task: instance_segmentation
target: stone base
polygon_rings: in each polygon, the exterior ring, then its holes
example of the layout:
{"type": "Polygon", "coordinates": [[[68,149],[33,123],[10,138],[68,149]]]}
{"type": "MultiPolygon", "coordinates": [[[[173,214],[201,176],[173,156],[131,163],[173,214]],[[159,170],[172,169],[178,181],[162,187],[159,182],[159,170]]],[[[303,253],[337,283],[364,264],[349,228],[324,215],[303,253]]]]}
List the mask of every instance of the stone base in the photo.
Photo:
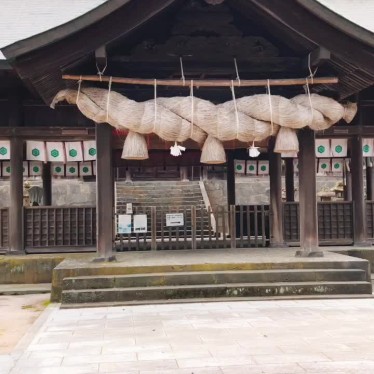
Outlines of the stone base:
{"type": "Polygon", "coordinates": [[[311,251],[303,250],[299,250],[295,252],[295,257],[324,257],[324,252],[322,251],[311,251]]]}
{"type": "Polygon", "coordinates": [[[92,262],[96,263],[103,262],[116,262],[117,260],[116,256],[114,255],[107,257],[98,257],[93,259],[92,262]]]}

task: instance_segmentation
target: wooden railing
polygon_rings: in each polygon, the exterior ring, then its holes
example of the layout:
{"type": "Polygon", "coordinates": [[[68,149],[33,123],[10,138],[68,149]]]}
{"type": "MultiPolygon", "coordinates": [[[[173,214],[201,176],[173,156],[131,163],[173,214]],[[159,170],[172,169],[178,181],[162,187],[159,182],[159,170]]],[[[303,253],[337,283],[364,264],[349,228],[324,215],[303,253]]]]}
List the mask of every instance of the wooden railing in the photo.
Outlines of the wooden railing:
{"type": "Polygon", "coordinates": [[[25,249],[29,252],[36,249],[39,250],[44,248],[47,251],[53,248],[58,249],[75,251],[86,247],[93,248],[96,246],[96,207],[52,207],[40,206],[38,207],[30,207],[24,208],[24,235],[25,249]]]}
{"type": "Polygon", "coordinates": [[[202,249],[248,247],[256,247],[269,245],[269,207],[265,205],[253,205],[251,206],[231,206],[229,209],[225,206],[210,207],[200,206],[160,207],[134,207],[134,214],[147,214],[147,233],[116,234],[116,247],[118,251],[141,250],[202,249]],[[167,213],[183,213],[184,225],[178,226],[167,226],[166,217],[167,213]]]}
{"type": "Polygon", "coordinates": [[[9,212],[8,208],[1,208],[0,211],[0,249],[4,250],[8,249],[9,243],[9,212]]]}
{"type": "MultiPolygon", "coordinates": [[[[318,232],[319,242],[322,244],[332,244],[336,245],[343,244],[349,244],[353,243],[353,207],[352,202],[340,202],[318,202],[318,232]]],[[[295,202],[285,202],[283,206],[284,238],[286,243],[296,243],[300,241],[299,224],[299,203],[295,202]]]]}

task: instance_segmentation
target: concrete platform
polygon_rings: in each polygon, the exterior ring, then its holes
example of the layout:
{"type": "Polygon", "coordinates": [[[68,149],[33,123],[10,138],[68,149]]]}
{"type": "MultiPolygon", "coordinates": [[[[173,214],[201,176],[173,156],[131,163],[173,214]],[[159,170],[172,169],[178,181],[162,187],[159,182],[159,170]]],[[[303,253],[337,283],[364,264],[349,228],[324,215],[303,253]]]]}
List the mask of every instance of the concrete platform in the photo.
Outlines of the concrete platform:
{"type": "Polygon", "coordinates": [[[182,272],[207,272],[235,270],[237,271],[244,270],[299,269],[331,268],[350,269],[363,269],[366,274],[365,281],[370,282],[369,263],[365,260],[328,251],[324,248],[320,248],[324,251],[324,257],[313,257],[305,258],[295,257],[295,249],[287,248],[266,248],[262,249],[230,249],[167,251],[129,252],[116,254],[117,261],[111,262],[93,262],[93,254],[74,258],[67,258],[56,267],[53,273],[51,301],[59,301],[61,297],[63,279],[71,277],[94,276],[111,276],[135,274],[182,272]]]}

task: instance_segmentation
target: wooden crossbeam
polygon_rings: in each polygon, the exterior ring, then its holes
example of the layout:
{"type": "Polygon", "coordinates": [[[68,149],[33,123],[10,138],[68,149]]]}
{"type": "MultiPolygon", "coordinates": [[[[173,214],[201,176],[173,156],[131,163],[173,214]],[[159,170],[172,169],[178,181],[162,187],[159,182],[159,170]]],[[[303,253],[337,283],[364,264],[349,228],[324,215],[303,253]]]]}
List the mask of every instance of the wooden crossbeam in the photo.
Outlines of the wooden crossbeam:
{"type": "MultiPolygon", "coordinates": [[[[254,87],[267,86],[268,82],[272,86],[282,86],[305,85],[307,81],[308,85],[319,84],[331,84],[338,83],[338,77],[320,77],[318,78],[302,78],[280,79],[243,80],[205,80],[201,79],[197,80],[165,79],[156,80],[157,86],[176,86],[181,87],[185,86],[189,87],[191,84],[196,87],[228,87],[232,86],[239,87],[254,87]]],[[[112,83],[139,85],[147,85],[152,86],[156,83],[154,79],[131,78],[119,77],[114,77],[104,76],[100,77],[96,75],[70,75],[66,74],[61,77],[65,80],[104,82],[109,82],[111,78],[112,83]]]]}

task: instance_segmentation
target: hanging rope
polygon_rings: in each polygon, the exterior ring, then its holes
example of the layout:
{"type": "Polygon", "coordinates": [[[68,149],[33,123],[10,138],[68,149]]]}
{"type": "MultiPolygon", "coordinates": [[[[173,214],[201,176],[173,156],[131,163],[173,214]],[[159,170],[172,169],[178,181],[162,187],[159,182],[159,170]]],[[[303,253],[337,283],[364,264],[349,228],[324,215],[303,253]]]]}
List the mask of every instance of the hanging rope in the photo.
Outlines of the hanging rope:
{"type": "Polygon", "coordinates": [[[309,77],[311,80],[311,84],[315,83],[314,82],[314,77],[318,69],[318,68],[317,66],[313,73],[312,73],[310,61],[311,53],[311,51],[308,55],[308,63],[309,77]]]}
{"type": "Polygon", "coordinates": [[[76,105],[78,105],[78,102],[80,94],[82,81],[82,76],[80,76],[80,79],[78,81],[78,89],[76,101],[76,105]]]}
{"type": "Polygon", "coordinates": [[[239,75],[237,63],[236,58],[234,58],[234,62],[236,73],[236,79],[238,82],[240,87],[241,83],[239,75]]]}
{"type": "Polygon", "coordinates": [[[231,88],[233,101],[235,110],[236,122],[236,139],[238,139],[239,127],[239,118],[238,113],[236,100],[234,88],[234,83],[232,79],[231,84],[231,88]]]}
{"type": "Polygon", "coordinates": [[[179,58],[180,60],[181,76],[181,78],[183,82],[183,86],[185,86],[185,78],[183,66],[183,62],[182,57],[179,58]]]}
{"type": "Polygon", "coordinates": [[[107,97],[106,114],[106,122],[108,122],[109,118],[109,111],[110,101],[110,97],[112,81],[112,77],[111,76],[109,80],[108,91],[107,97]]]}
{"type": "Polygon", "coordinates": [[[191,80],[190,92],[191,102],[191,127],[190,138],[192,139],[193,134],[194,120],[194,99],[193,84],[193,80],[191,80]]]}
{"type": "Polygon", "coordinates": [[[271,134],[272,136],[274,132],[273,117],[273,112],[271,96],[270,84],[270,80],[268,78],[267,80],[267,91],[269,102],[270,114],[271,130],[271,134]]]}
{"type": "Polygon", "coordinates": [[[102,77],[104,74],[107,67],[107,58],[105,58],[105,65],[103,69],[101,71],[99,68],[97,64],[97,61],[96,63],[97,73],[99,76],[100,82],[102,82],[102,77]]]}
{"type": "Polygon", "coordinates": [[[157,116],[157,79],[154,79],[154,119],[153,128],[152,132],[155,133],[156,128],[157,116]]]}

